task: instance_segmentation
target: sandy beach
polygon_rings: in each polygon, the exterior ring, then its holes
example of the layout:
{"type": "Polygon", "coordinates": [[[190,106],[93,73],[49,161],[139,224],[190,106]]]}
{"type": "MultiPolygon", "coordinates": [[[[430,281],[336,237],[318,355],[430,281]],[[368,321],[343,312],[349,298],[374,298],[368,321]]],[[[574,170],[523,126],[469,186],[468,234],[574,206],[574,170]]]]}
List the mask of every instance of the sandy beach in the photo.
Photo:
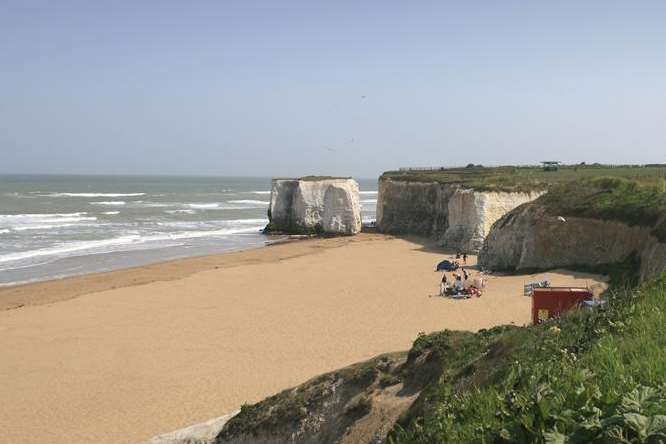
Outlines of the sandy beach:
{"type": "Polygon", "coordinates": [[[489,276],[483,297],[458,301],[437,297],[440,276],[433,268],[446,255],[422,242],[365,233],[357,237],[307,240],[236,253],[191,259],[0,290],[0,426],[3,441],[15,443],[137,443],[156,435],[236,410],[242,403],[251,403],[320,374],[386,352],[408,349],[418,333],[446,329],[476,330],[502,324],[522,325],[529,322],[531,299],[522,295],[523,283],[546,277],[555,285],[591,285],[596,283],[594,276],[562,271],[528,276],[489,276]]]}

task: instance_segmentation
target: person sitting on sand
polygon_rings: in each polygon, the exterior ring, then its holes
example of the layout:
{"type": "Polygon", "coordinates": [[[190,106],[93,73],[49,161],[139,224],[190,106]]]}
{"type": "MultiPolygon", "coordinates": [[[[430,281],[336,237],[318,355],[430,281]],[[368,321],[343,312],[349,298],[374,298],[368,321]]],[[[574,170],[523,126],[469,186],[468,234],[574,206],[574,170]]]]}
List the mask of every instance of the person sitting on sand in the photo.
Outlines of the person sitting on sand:
{"type": "Polygon", "coordinates": [[[457,292],[462,292],[464,288],[462,279],[459,273],[458,275],[457,273],[455,282],[454,287],[457,292]]]}
{"type": "Polygon", "coordinates": [[[448,286],[448,281],[445,273],[444,272],[440,285],[440,296],[446,296],[448,290],[449,284],[448,286]]]}

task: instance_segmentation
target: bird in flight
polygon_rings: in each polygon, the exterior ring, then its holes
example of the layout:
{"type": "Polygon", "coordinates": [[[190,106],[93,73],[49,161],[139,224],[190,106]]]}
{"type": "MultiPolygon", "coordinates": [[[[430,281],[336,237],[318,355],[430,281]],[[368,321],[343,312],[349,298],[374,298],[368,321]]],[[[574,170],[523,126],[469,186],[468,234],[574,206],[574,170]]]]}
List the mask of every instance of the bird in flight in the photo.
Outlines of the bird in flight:
{"type": "Polygon", "coordinates": [[[332,148],[328,146],[324,146],[323,148],[331,152],[335,152],[336,151],[332,148]]]}

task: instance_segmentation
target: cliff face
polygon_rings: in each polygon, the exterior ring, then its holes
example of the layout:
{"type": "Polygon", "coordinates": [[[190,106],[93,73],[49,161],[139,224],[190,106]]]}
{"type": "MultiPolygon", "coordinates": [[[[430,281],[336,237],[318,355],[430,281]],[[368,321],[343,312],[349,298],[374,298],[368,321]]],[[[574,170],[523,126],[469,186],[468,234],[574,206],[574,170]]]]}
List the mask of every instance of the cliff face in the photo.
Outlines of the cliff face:
{"type": "Polygon", "coordinates": [[[386,233],[403,234],[415,234],[428,236],[438,239],[443,246],[471,252],[475,252],[479,250],[487,233],[494,222],[513,208],[537,198],[541,193],[497,192],[482,192],[463,188],[458,185],[447,185],[435,183],[401,182],[384,180],[380,181],[377,210],[377,225],[379,230],[386,233]]]}
{"type": "Polygon", "coordinates": [[[443,245],[447,245],[467,251],[479,251],[487,234],[495,221],[514,208],[524,203],[536,199],[541,193],[480,192],[464,189],[457,189],[451,197],[448,203],[448,227],[441,240],[443,245]]]}
{"type": "Polygon", "coordinates": [[[388,181],[379,181],[378,201],[376,213],[378,229],[383,232],[398,234],[415,234],[428,236],[439,237],[445,232],[448,226],[448,202],[451,196],[455,191],[454,187],[441,185],[436,183],[412,183],[388,181]]]}
{"type": "Polygon", "coordinates": [[[274,179],[272,183],[271,198],[269,213],[269,231],[276,231],[299,234],[307,233],[356,234],[361,231],[361,221],[359,191],[358,185],[353,179],[274,179]]]}
{"type": "Polygon", "coordinates": [[[583,265],[593,266],[620,263],[634,255],[641,260],[640,277],[642,281],[658,277],[666,268],[666,245],[650,234],[650,229],[642,227],[631,227],[621,222],[587,218],[570,217],[562,218],[547,213],[546,208],[537,201],[513,210],[497,221],[487,236],[479,257],[479,263],[482,267],[494,270],[542,269],[583,265]]]}

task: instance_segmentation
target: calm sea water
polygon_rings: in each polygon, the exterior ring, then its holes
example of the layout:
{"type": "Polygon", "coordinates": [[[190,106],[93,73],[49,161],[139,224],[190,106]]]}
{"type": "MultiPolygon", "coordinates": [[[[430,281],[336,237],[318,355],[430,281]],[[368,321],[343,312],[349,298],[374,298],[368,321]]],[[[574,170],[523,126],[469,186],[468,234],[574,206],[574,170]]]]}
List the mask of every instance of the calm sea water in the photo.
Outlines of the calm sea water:
{"type": "MultiPolygon", "coordinates": [[[[78,176],[0,176],[0,285],[10,285],[123,268],[179,258],[211,254],[263,246],[267,238],[259,232],[267,222],[267,210],[270,197],[270,178],[246,178],[78,176]]],[[[377,180],[360,180],[363,220],[374,220],[377,195],[377,180]]]]}

